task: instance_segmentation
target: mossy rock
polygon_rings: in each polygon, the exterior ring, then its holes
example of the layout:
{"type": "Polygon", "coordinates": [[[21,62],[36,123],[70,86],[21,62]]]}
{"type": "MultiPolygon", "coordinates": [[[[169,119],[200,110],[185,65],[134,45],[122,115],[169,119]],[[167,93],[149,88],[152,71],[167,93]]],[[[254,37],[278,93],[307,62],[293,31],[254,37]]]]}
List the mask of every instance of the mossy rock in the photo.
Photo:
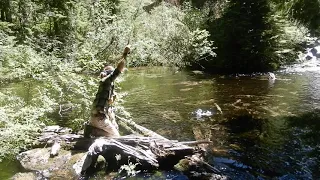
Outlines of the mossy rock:
{"type": "Polygon", "coordinates": [[[61,149],[58,156],[51,158],[50,157],[50,152],[51,148],[36,148],[38,149],[34,149],[24,152],[20,153],[17,157],[17,158],[20,162],[23,168],[30,171],[41,171],[46,170],[51,168],[52,169],[58,168],[64,165],[71,157],[72,156],[70,151],[63,150],[61,149]]]}
{"type": "Polygon", "coordinates": [[[50,152],[51,148],[36,148],[38,149],[33,149],[19,154],[17,158],[24,169],[28,171],[33,171],[40,172],[39,176],[44,176],[45,178],[56,179],[62,178],[71,179],[77,179],[78,175],[72,166],[81,159],[85,154],[85,152],[73,152],[60,149],[59,154],[55,157],[50,157],[50,152]]]}
{"type": "Polygon", "coordinates": [[[33,180],[37,179],[36,176],[36,174],[32,172],[27,172],[29,173],[19,173],[15,174],[12,178],[9,179],[11,180],[33,180]]]}
{"type": "Polygon", "coordinates": [[[174,169],[178,171],[183,172],[188,171],[190,168],[190,161],[187,159],[181,159],[175,166],[174,164],[174,169]]]}

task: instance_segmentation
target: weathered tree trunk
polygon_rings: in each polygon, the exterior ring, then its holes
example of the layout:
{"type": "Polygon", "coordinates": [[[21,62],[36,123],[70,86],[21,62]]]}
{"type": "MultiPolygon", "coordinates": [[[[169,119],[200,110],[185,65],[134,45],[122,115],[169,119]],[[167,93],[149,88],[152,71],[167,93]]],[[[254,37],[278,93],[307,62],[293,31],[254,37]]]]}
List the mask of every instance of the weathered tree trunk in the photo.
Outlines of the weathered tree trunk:
{"type": "Polygon", "coordinates": [[[3,21],[12,22],[12,16],[10,4],[10,0],[1,0],[0,6],[1,14],[1,20],[3,21]]]}
{"type": "Polygon", "coordinates": [[[119,116],[116,116],[118,120],[118,121],[122,123],[128,127],[132,127],[130,128],[135,132],[139,134],[141,134],[145,136],[154,137],[161,139],[167,140],[167,139],[160,135],[146,128],[135,123],[134,121],[123,118],[119,116]]]}
{"type": "Polygon", "coordinates": [[[138,163],[137,169],[149,170],[151,169],[162,168],[166,169],[171,168],[181,160],[187,156],[191,156],[202,151],[197,146],[198,144],[209,143],[211,141],[194,141],[180,142],[176,140],[169,140],[156,133],[133,122],[122,117],[120,121],[124,121],[129,128],[136,129],[146,134],[150,137],[145,137],[141,135],[131,135],[109,138],[104,137],[96,138],[85,138],[81,135],[71,134],[71,129],[59,127],[60,126],[47,126],[35,144],[37,147],[41,147],[53,145],[51,151],[51,155],[54,156],[58,154],[60,147],[75,150],[82,150],[87,151],[86,157],[83,157],[84,161],[80,163],[78,171],[84,174],[89,170],[93,168],[99,155],[103,156],[108,163],[108,169],[113,170],[118,170],[121,165],[128,164],[128,162],[134,163],[138,163]]]}

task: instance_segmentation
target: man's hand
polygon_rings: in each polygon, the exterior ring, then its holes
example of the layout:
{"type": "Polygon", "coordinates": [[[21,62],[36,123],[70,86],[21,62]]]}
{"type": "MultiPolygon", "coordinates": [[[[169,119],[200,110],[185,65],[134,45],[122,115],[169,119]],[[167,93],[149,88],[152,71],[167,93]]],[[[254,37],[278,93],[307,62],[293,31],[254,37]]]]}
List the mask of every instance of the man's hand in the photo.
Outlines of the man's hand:
{"type": "Polygon", "coordinates": [[[121,70],[119,71],[122,72],[123,72],[125,68],[125,60],[127,56],[130,52],[130,45],[127,45],[124,50],[122,59],[119,63],[117,67],[117,69],[121,70]]]}
{"type": "Polygon", "coordinates": [[[127,45],[124,50],[123,54],[123,58],[126,59],[127,56],[130,52],[130,45],[127,45]]]}

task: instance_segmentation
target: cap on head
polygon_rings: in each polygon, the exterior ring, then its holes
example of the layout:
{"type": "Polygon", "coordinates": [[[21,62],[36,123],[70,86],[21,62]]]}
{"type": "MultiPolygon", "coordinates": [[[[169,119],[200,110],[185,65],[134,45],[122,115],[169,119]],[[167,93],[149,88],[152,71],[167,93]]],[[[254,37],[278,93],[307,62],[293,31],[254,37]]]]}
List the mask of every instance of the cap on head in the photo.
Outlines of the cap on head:
{"type": "Polygon", "coordinates": [[[114,67],[112,66],[105,66],[103,70],[100,74],[100,78],[106,77],[107,76],[113,72],[114,71],[114,67]]]}
{"type": "Polygon", "coordinates": [[[102,72],[105,72],[108,76],[110,74],[115,70],[113,66],[105,66],[104,71],[102,72]]]}

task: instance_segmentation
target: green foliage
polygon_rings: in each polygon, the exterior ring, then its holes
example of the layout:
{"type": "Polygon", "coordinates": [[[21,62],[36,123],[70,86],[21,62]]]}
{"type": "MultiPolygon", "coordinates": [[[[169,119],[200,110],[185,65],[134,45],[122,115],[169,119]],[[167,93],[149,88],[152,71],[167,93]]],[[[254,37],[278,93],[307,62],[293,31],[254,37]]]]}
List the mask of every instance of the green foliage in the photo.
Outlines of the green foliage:
{"type": "Polygon", "coordinates": [[[0,35],[3,40],[0,45],[0,76],[0,80],[3,85],[0,90],[0,113],[2,117],[0,120],[0,136],[3,137],[0,141],[0,160],[5,157],[11,157],[17,153],[22,149],[27,149],[37,135],[37,132],[43,128],[45,124],[52,124],[53,122],[66,117],[73,118],[72,125],[75,129],[79,130],[84,122],[89,119],[91,103],[95,91],[97,87],[97,79],[80,75],[76,73],[78,69],[76,64],[68,61],[63,61],[52,53],[48,55],[44,52],[38,52],[28,45],[24,44],[17,44],[14,36],[9,36],[11,23],[0,22],[0,35]],[[16,82],[11,84],[7,82],[16,82]]]}
{"type": "Polygon", "coordinates": [[[218,47],[217,52],[218,55],[216,60],[212,61],[200,62],[203,64],[214,69],[223,70],[226,72],[244,72],[265,71],[272,70],[271,63],[278,63],[274,52],[273,45],[276,42],[271,37],[274,35],[272,29],[272,24],[269,18],[270,10],[267,0],[252,1],[254,0],[236,1],[230,1],[221,18],[216,19],[208,22],[211,35],[218,47]]]}
{"type": "Polygon", "coordinates": [[[277,0],[273,0],[278,6],[281,11],[282,11],[283,15],[287,16],[292,20],[296,21],[309,28],[309,29],[313,35],[319,35],[320,33],[320,1],[318,0],[287,0],[283,1],[277,0]]]}
{"type": "Polygon", "coordinates": [[[0,141],[0,160],[3,158],[9,158],[17,153],[22,149],[26,149],[28,144],[29,146],[37,134],[37,132],[45,125],[39,121],[41,119],[45,121],[43,118],[44,114],[53,111],[54,101],[47,96],[38,94],[38,96],[32,99],[29,105],[22,99],[16,96],[11,92],[4,93],[0,93],[0,113],[1,117],[0,122],[1,125],[0,130],[0,136],[2,137],[0,141]],[[38,100],[42,98],[42,101],[38,100]]]}
{"type": "Polygon", "coordinates": [[[177,66],[182,67],[187,64],[189,59],[196,60],[205,54],[214,55],[212,42],[207,40],[209,36],[207,30],[200,30],[194,27],[190,27],[184,23],[187,13],[163,3],[152,10],[150,15],[146,19],[147,13],[145,12],[136,18],[135,33],[133,41],[135,48],[132,57],[135,66],[140,65],[145,65],[150,64],[154,65],[177,66]],[[203,40],[205,40],[201,43],[197,42],[203,40]]]}
{"type": "Polygon", "coordinates": [[[0,89],[0,103],[0,112],[3,116],[0,120],[0,134],[2,138],[0,141],[0,159],[9,155],[14,155],[22,149],[26,149],[33,141],[36,136],[38,131],[46,124],[59,123],[60,119],[71,121],[70,124],[62,122],[62,125],[72,126],[76,130],[80,130],[84,122],[89,119],[92,100],[98,85],[98,78],[86,77],[72,72],[72,65],[65,62],[55,66],[54,71],[33,71],[34,69],[21,68],[22,75],[30,71],[32,75],[27,80],[25,76],[22,82],[18,82],[14,84],[7,84],[6,88],[0,89]],[[32,84],[25,84],[28,80],[32,84]]]}
{"type": "Polygon", "coordinates": [[[279,64],[282,65],[284,64],[295,63],[300,52],[304,52],[304,47],[301,45],[305,42],[307,42],[307,37],[308,31],[305,27],[301,26],[297,26],[293,23],[284,17],[278,14],[276,14],[271,16],[271,17],[273,24],[273,28],[272,30],[274,35],[270,38],[274,39],[276,43],[274,44],[273,45],[275,52],[279,59],[279,64]]]}
{"type": "Polygon", "coordinates": [[[128,165],[122,165],[119,170],[119,173],[125,172],[128,177],[130,177],[134,176],[138,173],[141,172],[136,170],[135,170],[137,165],[139,165],[139,163],[136,163],[134,164],[128,160],[128,165]]]}
{"type": "MultiPolygon", "coordinates": [[[[7,29],[13,30],[12,34],[15,38],[15,43],[27,45],[37,53],[54,56],[73,63],[84,71],[98,71],[104,63],[114,64],[117,60],[124,46],[128,43],[132,44],[133,48],[131,59],[127,64],[134,66],[158,65],[177,66],[183,66],[193,59],[197,59],[205,55],[214,55],[212,48],[212,42],[204,39],[207,42],[200,44],[193,44],[195,39],[200,39],[209,33],[199,27],[201,20],[205,15],[201,15],[201,11],[193,8],[189,5],[184,5],[183,10],[163,2],[149,13],[142,8],[152,2],[148,0],[130,1],[104,0],[91,2],[89,1],[81,1],[59,0],[60,1],[46,0],[39,1],[29,0],[25,1],[19,0],[8,0],[10,8],[10,12],[12,27],[7,29]]],[[[35,52],[24,52],[29,56],[35,52]]]]}
{"type": "MultiPolygon", "coordinates": [[[[203,52],[210,54],[214,54],[212,50],[212,44],[207,41],[201,46],[197,46],[198,49],[203,48],[201,54],[197,52],[192,51],[193,41],[199,33],[195,33],[196,28],[189,28],[188,24],[184,22],[186,13],[165,3],[160,4],[149,13],[143,10],[142,5],[149,3],[149,1],[122,1],[119,6],[121,7],[118,14],[111,14],[111,10],[107,11],[106,5],[96,7],[99,12],[99,18],[94,17],[89,27],[97,29],[87,29],[87,40],[77,48],[78,61],[87,68],[94,69],[101,66],[101,62],[106,59],[111,63],[115,63],[109,60],[117,58],[124,46],[129,42],[133,48],[128,64],[132,66],[160,65],[173,66],[183,66],[187,63],[184,61],[186,57],[191,58],[196,58],[203,55],[203,52]],[[102,15],[104,22],[99,19],[102,15]],[[98,19],[97,23],[94,22],[98,19]]],[[[75,17],[81,18],[81,15],[75,17]]]]}
{"type": "MultiPolygon", "coordinates": [[[[55,107],[55,116],[52,118],[57,118],[71,121],[70,124],[64,122],[63,125],[67,125],[73,127],[74,130],[80,130],[84,122],[90,118],[90,112],[93,98],[98,87],[97,78],[89,77],[82,76],[76,73],[63,71],[58,73],[54,75],[50,75],[44,78],[46,82],[44,86],[50,96],[54,98],[54,99],[57,104],[55,107]]],[[[66,68],[68,66],[63,66],[66,68]]]]}
{"type": "MultiPolygon", "coordinates": [[[[199,68],[216,73],[234,73],[245,72],[247,73],[259,71],[268,71],[278,69],[281,65],[295,62],[298,58],[298,53],[304,51],[302,46],[307,39],[306,37],[309,29],[314,36],[318,30],[315,27],[320,18],[316,18],[320,7],[317,0],[313,1],[302,1],[298,0],[292,1],[263,0],[255,1],[248,0],[238,1],[225,1],[221,0],[209,1],[204,0],[200,1],[192,1],[192,4],[200,8],[201,14],[196,16],[199,20],[196,21],[198,26],[205,28],[210,32],[210,40],[215,42],[217,58],[202,58],[200,61],[191,63],[193,68],[199,68]],[[288,16],[300,24],[289,21],[288,16]],[[309,25],[313,24],[313,28],[309,25]]],[[[197,14],[195,8],[192,13],[197,14]]],[[[187,21],[191,24],[194,21],[187,21]]]]}

